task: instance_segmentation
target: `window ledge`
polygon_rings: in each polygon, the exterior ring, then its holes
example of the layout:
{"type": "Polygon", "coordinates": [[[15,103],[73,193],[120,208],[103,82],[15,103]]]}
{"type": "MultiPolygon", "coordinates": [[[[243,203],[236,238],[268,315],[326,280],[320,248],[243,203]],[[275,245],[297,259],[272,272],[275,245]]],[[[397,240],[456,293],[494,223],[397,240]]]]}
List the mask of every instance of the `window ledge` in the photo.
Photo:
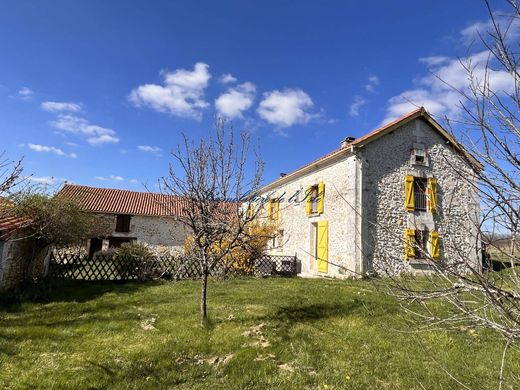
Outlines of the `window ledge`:
{"type": "Polygon", "coordinates": [[[438,260],[437,262],[427,259],[412,259],[407,262],[411,265],[437,265],[439,264],[438,260]]]}

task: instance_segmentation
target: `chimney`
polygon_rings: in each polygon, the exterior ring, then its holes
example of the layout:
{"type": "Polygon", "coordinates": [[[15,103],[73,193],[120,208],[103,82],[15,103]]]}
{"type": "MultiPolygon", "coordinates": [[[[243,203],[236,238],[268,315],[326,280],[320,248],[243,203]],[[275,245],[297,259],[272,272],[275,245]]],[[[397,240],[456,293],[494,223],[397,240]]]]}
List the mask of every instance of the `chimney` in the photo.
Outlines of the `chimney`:
{"type": "Polygon", "coordinates": [[[350,136],[346,137],[341,143],[341,146],[342,148],[347,146],[349,144],[353,142],[357,138],[350,136]]]}
{"type": "Polygon", "coordinates": [[[288,176],[286,175],[288,174],[283,172],[279,174],[279,177],[282,178],[286,176],[288,176]]]}

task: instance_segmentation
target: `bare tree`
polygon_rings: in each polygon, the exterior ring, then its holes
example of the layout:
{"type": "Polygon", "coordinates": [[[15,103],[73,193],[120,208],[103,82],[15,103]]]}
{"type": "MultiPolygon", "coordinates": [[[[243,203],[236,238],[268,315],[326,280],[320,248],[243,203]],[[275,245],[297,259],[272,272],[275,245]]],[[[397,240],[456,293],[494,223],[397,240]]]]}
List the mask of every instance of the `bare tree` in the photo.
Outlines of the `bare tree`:
{"type": "MultiPolygon", "coordinates": [[[[422,321],[426,328],[449,327],[453,329],[482,328],[494,329],[505,338],[505,344],[501,367],[499,388],[503,386],[503,369],[507,349],[517,345],[520,338],[520,270],[518,237],[520,226],[520,89],[518,30],[520,26],[520,8],[515,0],[508,0],[510,12],[506,14],[493,11],[488,1],[485,1],[491,21],[489,31],[479,36],[488,56],[485,65],[472,63],[471,57],[459,60],[467,75],[468,87],[463,89],[453,87],[439,76],[442,81],[460,94],[460,116],[437,118],[461,138],[465,148],[483,165],[480,169],[475,169],[476,182],[457,166],[452,167],[459,172],[460,180],[472,184],[480,197],[481,216],[472,230],[461,224],[458,228],[462,234],[477,234],[475,242],[481,242],[484,268],[492,261],[498,261],[509,269],[498,272],[488,272],[461,250],[447,263],[439,264],[427,253],[421,253],[422,257],[430,259],[433,272],[426,279],[410,275],[391,276],[386,285],[391,287],[393,294],[406,301],[420,302],[419,306],[405,305],[405,309],[422,321]],[[499,84],[496,80],[498,74],[508,82],[499,84]],[[449,305],[436,305],[441,299],[449,305]]],[[[380,258],[388,264],[396,261],[382,253],[380,258]]],[[[450,245],[446,236],[444,245],[450,245]]]]}
{"type": "Polygon", "coordinates": [[[237,249],[244,248],[251,244],[255,238],[249,234],[249,228],[254,222],[261,207],[260,202],[250,202],[253,194],[259,189],[263,170],[263,163],[256,153],[252,156],[253,152],[250,148],[250,136],[245,132],[241,132],[237,142],[233,127],[228,125],[224,119],[217,119],[214,131],[210,132],[208,139],[202,139],[197,143],[189,140],[183,134],[183,143],[172,153],[173,161],[170,165],[169,175],[161,179],[162,192],[179,197],[182,208],[180,215],[176,217],[186,226],[193,236],[193,247],[190,254],[191,260],[197,263],[200,271],[201,289],[200,305],[201,321],[204,325],[207,317],[207,295],[208,277],[213,269],[237,249]]]}
{"type": "Polygon", "coordinates": [[[10,161],[5,158],[5,153],[0,153],[0,196],[4,196],[8,195],[10,190],[21,180],[21,176],[22,170],[21,160],[15,161],[10,161]]]}

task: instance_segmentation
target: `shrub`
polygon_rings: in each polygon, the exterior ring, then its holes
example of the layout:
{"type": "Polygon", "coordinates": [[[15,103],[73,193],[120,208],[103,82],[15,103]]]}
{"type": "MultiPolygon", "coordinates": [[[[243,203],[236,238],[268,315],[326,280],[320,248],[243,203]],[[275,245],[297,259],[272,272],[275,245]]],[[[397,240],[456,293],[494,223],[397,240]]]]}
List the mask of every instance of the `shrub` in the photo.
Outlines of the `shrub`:
{"type": "Polygon", "coordinates": [[[144,281],[154,279],[157,273],[155,265],[156,263],[155,258],[151,250],[144,244],[136,242],[133,242],[121,245],[121,247],[117,248],[113,257],[113,261],[117,272],[122,279],[129,279],[135,277],[139,280],[144,281]]]}
{"type": "MultiPolygon", "coordinates": [[[[223,265],[229,270],[243,274],[249,275],[253,273],[255,269],[255,260],[262,255],[267,247],[267,244],[276,232],[277,228],[275,224],[268,224],[254,223],[246,228],[244,243],[242,246],[235,248],[222,257],[222,261],[223,265]]],[[[185,241],[184,250],[186,255],[191,255],[193,250],[193,236],[188,236],[185,241]]],[[[213,253],[218,255],[222,251],[226,251],[228,241],[224,240],[221,245],[215,244],[212,248],[213,253]]]]}

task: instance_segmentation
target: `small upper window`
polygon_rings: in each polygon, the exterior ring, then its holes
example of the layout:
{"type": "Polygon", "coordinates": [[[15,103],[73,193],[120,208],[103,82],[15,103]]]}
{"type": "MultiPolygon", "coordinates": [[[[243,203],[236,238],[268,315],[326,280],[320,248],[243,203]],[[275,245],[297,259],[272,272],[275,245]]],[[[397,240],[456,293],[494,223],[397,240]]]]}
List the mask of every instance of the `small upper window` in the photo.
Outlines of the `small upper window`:
{"type": "Polygon", "coordinates": [[[120,215],[117,215],[116,228],[116,232],[119,232],[126,233],[130,231],[130,227],[131,215],[122,214],[118,214],[120,215]]]}
{"type": "Polygon", "coordinates": [[[411,158],[411,162],[413,165],[417,165],[428,166],[428,159],[426,155],[426,153],[424,149],[413,149],[412,152],[411,158]]]}

